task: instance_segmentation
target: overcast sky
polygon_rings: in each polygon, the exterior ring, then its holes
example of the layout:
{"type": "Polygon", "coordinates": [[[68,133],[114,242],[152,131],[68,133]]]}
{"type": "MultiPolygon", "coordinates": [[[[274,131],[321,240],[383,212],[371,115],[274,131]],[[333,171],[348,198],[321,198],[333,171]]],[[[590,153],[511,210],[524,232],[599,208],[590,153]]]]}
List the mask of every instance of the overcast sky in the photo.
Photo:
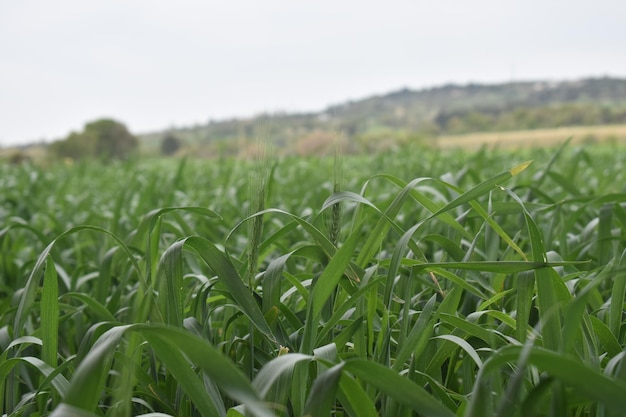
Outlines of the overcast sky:
{"type": "Polygon", "coordinates": [[[249,116],[262,112],[323,110],[326,106],[402,88],[430,87],[446,83],[491,82],[537,79],[574,79],[592,76],[626,76],[626,0],[523,0],[382,0],[314,0],[176,0],[0,0],[0,145],[57,139],[82,128],[85,122],[109,116],[125,123],[134,134],[236,116],[249,116]]]}

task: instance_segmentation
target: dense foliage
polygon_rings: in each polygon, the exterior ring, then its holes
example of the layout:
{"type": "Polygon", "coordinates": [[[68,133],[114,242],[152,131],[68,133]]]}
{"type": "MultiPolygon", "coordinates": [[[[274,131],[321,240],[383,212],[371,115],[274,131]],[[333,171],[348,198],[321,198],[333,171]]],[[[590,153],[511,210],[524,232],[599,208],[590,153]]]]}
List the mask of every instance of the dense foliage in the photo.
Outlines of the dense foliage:
{"type": "Polygon", "coordinates": [[[626,106],[603,106],[596,104],[563,104],[563,105],[543,107],[521,107],[509,109],[492,109],[488,108],[445,112],[441,112],[435,120],[438,131],[450,134],[497,131],[518,130],[525,130],[566,126],[585,126],[619,124],[626,124],[626,106]]]}
{"type": "Polygon", "coordinates": [[[624,316],[626,227],[626,153],[618,145],[602,148],[565,148],[507,153],[483,150],[474,154],[406,148],[400,152],[338,159],[285,159],[251,163],[228,159],[174,162],[170,160],[102,164],[86,162],[43,169],[27,165],[0,165],[0,410],[7,415],[99,416],[237,416],[241,415],[270,416],[619,416],[626,407],[626,329],[624,316]]]}
{"type": "Polygon", "coordinates": [[[128,131],[127,127],[123,123],[110,119],[99,119],[86,124],[82,132],[71,132],[67,138],[53,143],[49,146],[51,153],[58,157],[76,159],[98,158],[103,160],[118,159],[125,159],[132,155],[138,147],[138,139],[128,131]]]}
{"type": "Polygon", "coordinates": [[[181,145],[181,140],[175,136],[171,134],[167,134],[163,139],[161,143],[161,153],[168,156],[173,155],[180,149],[181,145]]]}

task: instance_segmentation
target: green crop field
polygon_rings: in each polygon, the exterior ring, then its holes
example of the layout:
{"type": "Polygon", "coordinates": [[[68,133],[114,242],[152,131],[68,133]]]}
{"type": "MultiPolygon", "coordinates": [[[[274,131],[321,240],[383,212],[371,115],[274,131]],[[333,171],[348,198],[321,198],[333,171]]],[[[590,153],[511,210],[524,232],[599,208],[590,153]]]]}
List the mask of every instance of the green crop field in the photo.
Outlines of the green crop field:
{"type": "Polygon", "coordinates": [[[143,160],[105,164],[87,162],[49,166],[0,164],[0,414],[7,416],[350,416],[354,417],[387,416],[623,416],[626,409],[626,319],[624,311],[626,284],[626,149],[616,143],[586,147],[566,144],[560,148],[512,151],[483,149],[474,153],[412,148],[375,155],[332,158],[283,158],[249,162],[234,160],[143,160]]]}

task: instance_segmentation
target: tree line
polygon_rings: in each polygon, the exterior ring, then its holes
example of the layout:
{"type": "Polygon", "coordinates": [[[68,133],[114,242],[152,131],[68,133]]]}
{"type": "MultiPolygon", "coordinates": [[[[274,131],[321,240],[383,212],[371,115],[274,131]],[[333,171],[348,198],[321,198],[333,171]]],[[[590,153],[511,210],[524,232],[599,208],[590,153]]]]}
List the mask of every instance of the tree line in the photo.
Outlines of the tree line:
{"type": "Polygon", "coordinates": [[[434,120],[438,132],[449,134],[496,131],[523,130],[569,126],[583,126],[617,124],[626,124],[626,107],[619,107],[577,103],[554,106],[501,109],[483,109],[442,112],[434,120]]]}
{"type": "MultiPolygon", "coordinates": [[[[133,135],[123,123],[112,119],[105,118],[86,123],[82,131],[70,133],[66,138],[56,141],[49,145],[48,150],[54,156],[60,158],[69,158],[74,160],[91,158],[104,160],[119,159],[127,159],[131,157],[138,151],[139,143],[137,136],[133,135]]],[[[173,155],[181,146],[181,139],[171,134],[166,134],[161,143],[161,152],[165,155],[173,155]]]]}

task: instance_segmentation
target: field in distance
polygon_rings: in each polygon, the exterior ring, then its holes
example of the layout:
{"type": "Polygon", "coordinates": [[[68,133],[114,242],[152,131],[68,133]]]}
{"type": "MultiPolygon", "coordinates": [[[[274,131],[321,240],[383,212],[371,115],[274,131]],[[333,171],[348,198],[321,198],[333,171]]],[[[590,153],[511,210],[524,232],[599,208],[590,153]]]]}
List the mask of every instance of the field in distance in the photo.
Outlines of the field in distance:
{"type": "Polygon", "coordinates": [[[572,138],[572,143],[578,144],[583,143],[592,143],[621,142],[626,141],[626,124],[618,125],[586,126],[565,127],[545,129],[491,132],[479,132],[466,134],[441,136],[436,139],[437,147],[445,149],[452,148],[458,148],[470,150],[486,145],[490,147],[505,148],[554,147],[567,138],[572,138]]]}

